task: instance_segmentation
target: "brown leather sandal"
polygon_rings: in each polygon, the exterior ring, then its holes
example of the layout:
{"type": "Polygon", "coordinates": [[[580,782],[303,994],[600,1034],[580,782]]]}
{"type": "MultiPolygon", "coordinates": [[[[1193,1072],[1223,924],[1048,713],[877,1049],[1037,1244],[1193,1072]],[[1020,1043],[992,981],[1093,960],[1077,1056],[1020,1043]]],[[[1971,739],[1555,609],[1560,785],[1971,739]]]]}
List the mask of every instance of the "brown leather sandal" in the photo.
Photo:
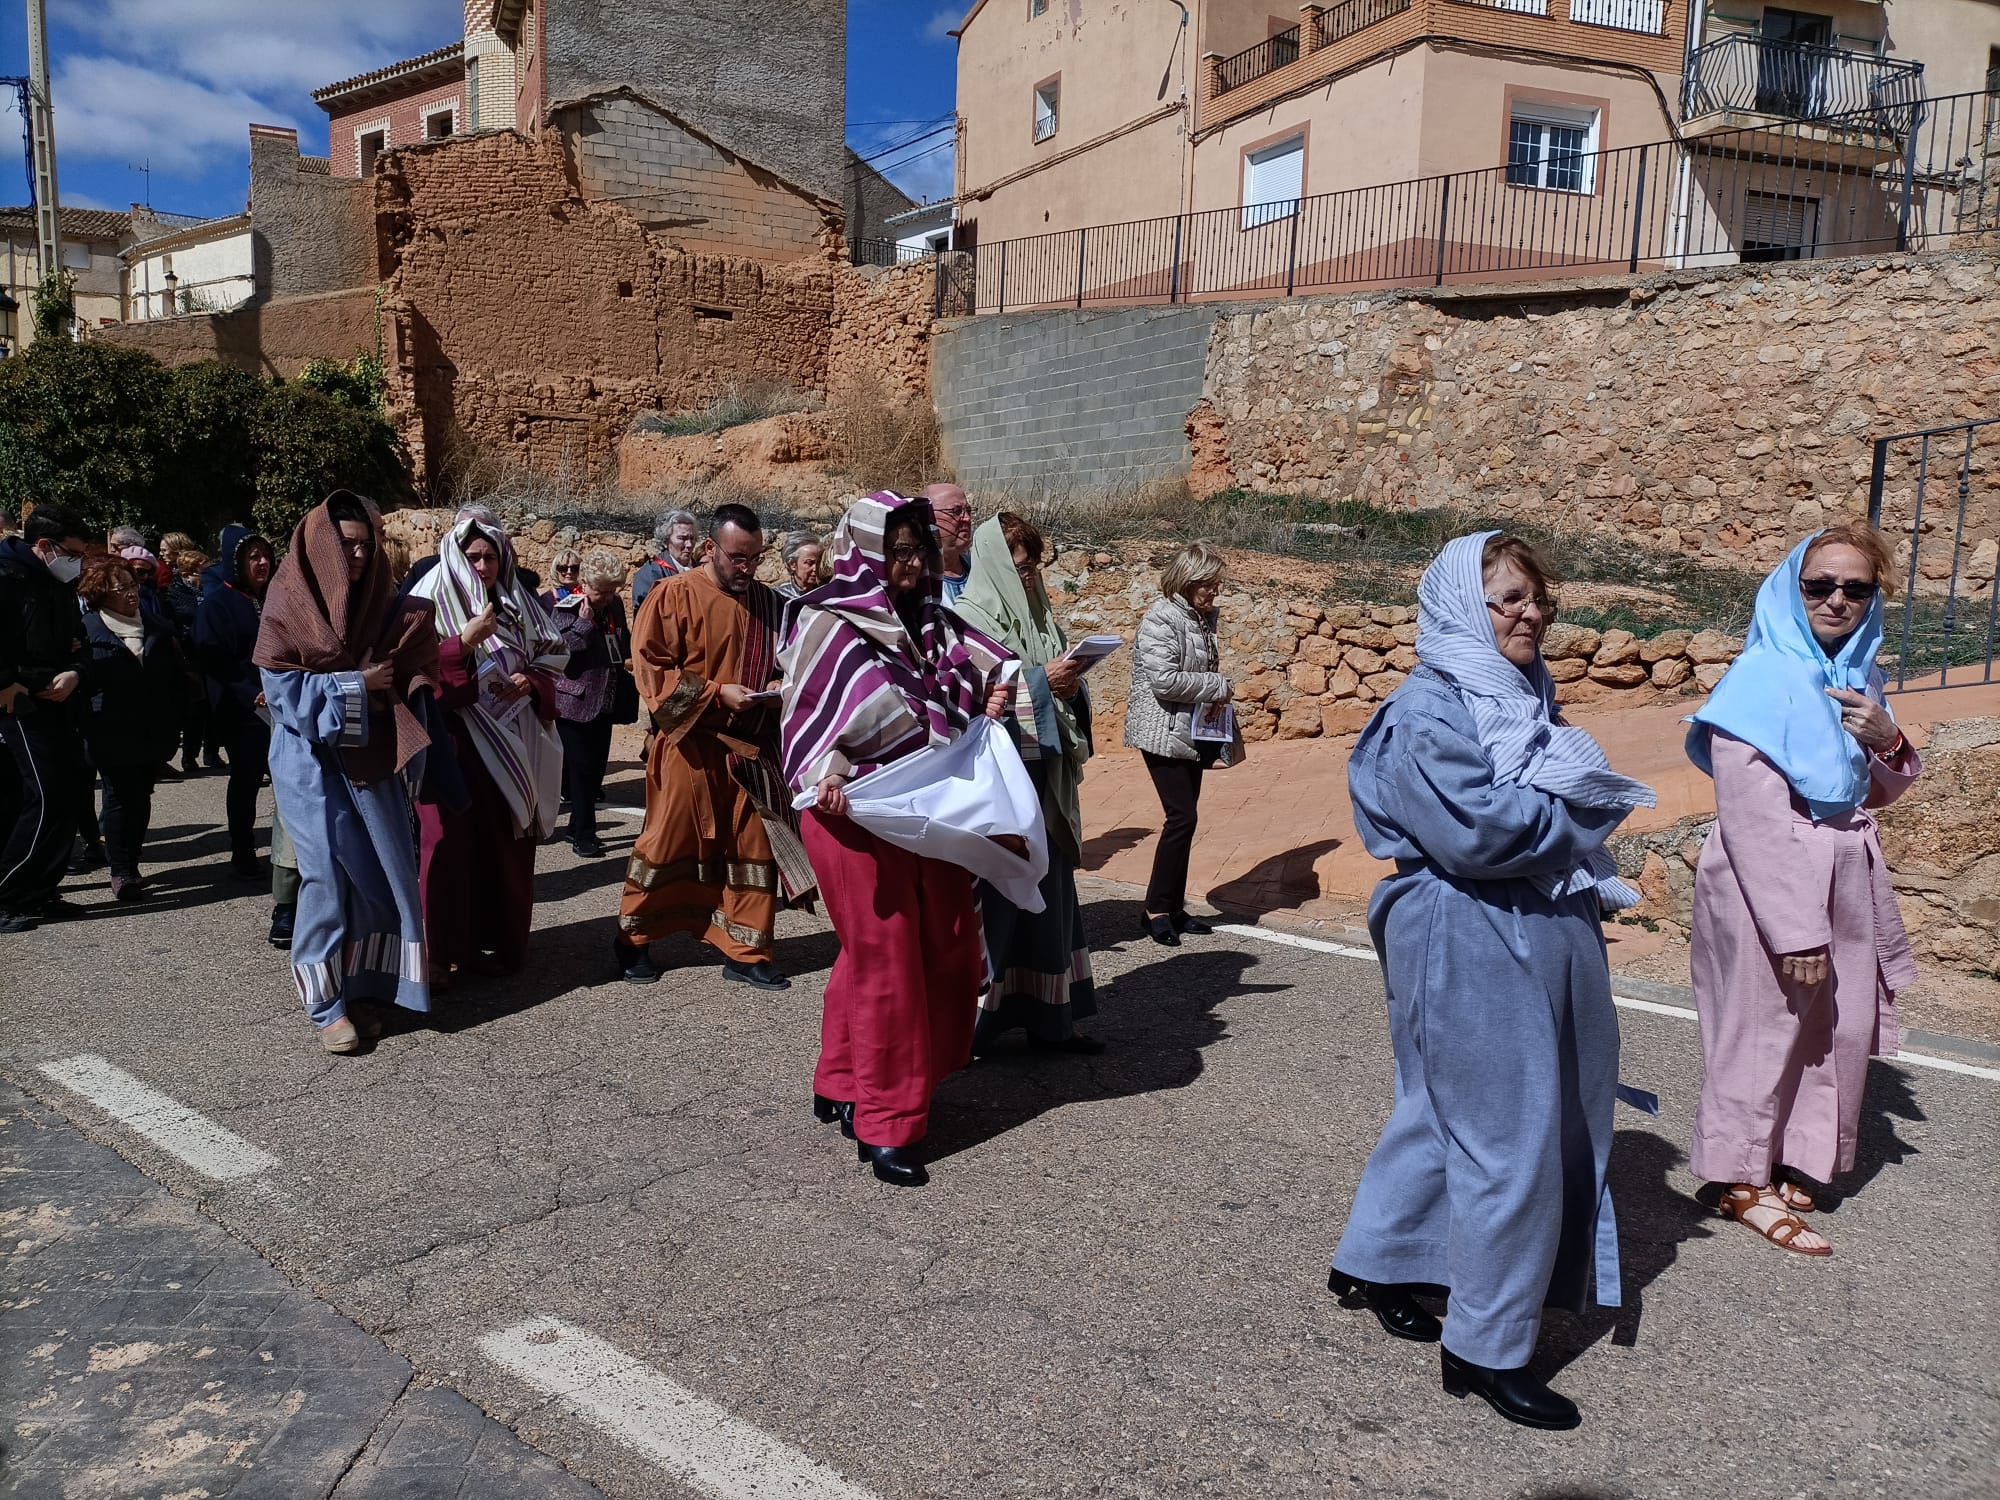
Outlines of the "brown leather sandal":
{"type": "Polygon", "coordinates": [[[1774,1189],[1781,1202],[1794,1213],[1809,1213],[1815,1210],[1816,1202],[1810,1193],[1797,1181],[1787,1178],[1774,1182],[1774,1189]]]}
{"type": "Polygon", "coordinates": [[[1741,1223],[1777,1247],[1807,1257],[1827,1257],[1833,1253],[1830,1244],[1811,1247],[1796,1246],[1794,1242],[1801,1234],[1816,1232],[1786,1206],[1772,1189],[1759,1189],[1742,1183],[1726,1187],[1717,1204],[1720,1213],[1741,1223]],[[1750,1222],[1745,1215],[1759,1208],[1778,1213],[1779,1217],[1762,1227],[1750,1222]],[[1776,1202],[1765,1202],[1765,1193],[1769,1193],[1776,1202]]]}

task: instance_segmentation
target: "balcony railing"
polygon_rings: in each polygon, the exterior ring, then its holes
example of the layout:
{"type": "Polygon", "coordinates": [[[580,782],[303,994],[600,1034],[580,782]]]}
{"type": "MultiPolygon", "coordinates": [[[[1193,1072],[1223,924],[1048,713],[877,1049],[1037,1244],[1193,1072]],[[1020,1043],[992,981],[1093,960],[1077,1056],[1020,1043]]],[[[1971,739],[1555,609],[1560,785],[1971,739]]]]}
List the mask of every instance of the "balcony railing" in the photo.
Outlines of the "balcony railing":
{"type": "Polygon", "coordinates": [[[1906,131],[1924,94],[1921,63],[1892,60],[1849,50],[1734,34],[1703,45],[1692,54],[1684,86],[1683,115],[1690,120],[1721,112],[1759,114],[1801,122],[1839,115],[1851,130],[1894,135],[1906,131]]]}
{"type": "Polygon", "coordinates": [[[1909,108],[1903,133],[1880,137],[1881,111],[1807,121],[1773,122],[1563,158],[1563,173],[1525,173],[1521,163],[1283,200],[985,242],[937,257],[936,306],[941,316],[1051,308],[1281,297],[1351,287],[1429,286],[1729,265],[1741,262],[2000,246],[2000,141],[1990,123],[1994,95],[1976,92],[1923,100],[1909,108]]]}
{"type": "Polygon", "coordinates": [[[1221,93],[1241,86],[1296,61],[1300,53],[1300,27],[1293,27],[1223,60],[1217,67],[1217,92],[1221,93]]]}

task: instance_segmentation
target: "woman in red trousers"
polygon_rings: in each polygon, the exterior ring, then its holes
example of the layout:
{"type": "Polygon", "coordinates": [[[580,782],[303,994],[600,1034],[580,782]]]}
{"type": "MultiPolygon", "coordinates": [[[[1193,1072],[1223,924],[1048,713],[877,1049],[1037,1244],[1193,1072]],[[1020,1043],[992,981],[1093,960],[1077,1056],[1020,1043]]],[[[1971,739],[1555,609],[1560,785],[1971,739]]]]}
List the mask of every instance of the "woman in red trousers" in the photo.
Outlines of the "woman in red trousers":
{"type": "Polygon", "coordinates": [[[803,817],[803,839],[841,948],[826,990],[813,1109],[822,1122],[840,1121],[880,1181],[918,1187],[928,1179],[917,1150],[927,1131],[931,1098],[939,1081],[968,1062],[983,966],[981,933],[968,871],[887,844],[847,818],[846,782],[922,748],[949,743],[981,713],[1001,718],[1011,695],[998,676],[1010,653],[964,625],[940,604],[941,561],[927,503],[882,492],[854,503],[834,537],[832,578],[799,600],[780,658],[784,679],[781,728],[784,771],[794,791],[817,789],[817,804],[803,817]]]}

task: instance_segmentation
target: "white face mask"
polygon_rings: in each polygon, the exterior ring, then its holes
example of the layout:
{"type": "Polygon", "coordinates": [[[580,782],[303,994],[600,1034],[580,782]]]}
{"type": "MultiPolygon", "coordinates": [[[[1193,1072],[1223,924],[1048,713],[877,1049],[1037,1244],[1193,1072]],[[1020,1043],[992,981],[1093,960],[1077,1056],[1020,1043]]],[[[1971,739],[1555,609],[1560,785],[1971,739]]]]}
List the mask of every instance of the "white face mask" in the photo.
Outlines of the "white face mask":
{"type": "Polygon", "coordinates": [[[65,584],[73,583],[79,576],[81,568],[81,559],[66,553],[57,553],[46,560],[46,566],[53,577],[65,584]]]}

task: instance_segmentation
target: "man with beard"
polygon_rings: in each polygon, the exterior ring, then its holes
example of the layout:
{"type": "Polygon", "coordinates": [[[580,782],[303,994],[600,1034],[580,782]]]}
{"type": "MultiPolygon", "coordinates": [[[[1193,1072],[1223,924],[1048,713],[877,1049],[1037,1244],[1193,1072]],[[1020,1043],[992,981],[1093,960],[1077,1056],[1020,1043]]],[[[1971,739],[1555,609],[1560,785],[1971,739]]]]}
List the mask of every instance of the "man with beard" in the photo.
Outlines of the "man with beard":
{"type": "Polygon", "coordinates": [[[632,660],[639,691],[655,730],[646,753],[646,819],[627,869],[615,953],[625,979],[648,984],[659,977],[646,945],[675,932],[701,937],[722,955],[724,977],[771,990],[790,985],[769,958],[781,889],[796,903],[812,891],[810,872],[776,765],[776,654],[784,601],[754,578],[765,547],[759,518],[744,506],[725,504],[715,511],[707,560],[662,582],[649,593],[633,628],[632,660]]]}

